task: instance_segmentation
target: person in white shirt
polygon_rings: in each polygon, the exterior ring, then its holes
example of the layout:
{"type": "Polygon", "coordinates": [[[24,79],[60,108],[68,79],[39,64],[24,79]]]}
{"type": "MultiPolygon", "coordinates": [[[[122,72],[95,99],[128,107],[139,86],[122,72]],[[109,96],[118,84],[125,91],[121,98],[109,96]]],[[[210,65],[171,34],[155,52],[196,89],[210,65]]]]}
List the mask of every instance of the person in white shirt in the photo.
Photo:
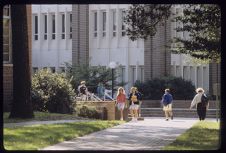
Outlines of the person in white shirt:
{"type": "Polygon", "coordinates": [[[80,96],[82,101],[86,101],[87,100],[87,96],[88,90],[85,84],[87,83],[85,81],[81,81],[80,85],[81,84],[78,88],[79,93],[79,97],[80,96]]]}
{"type": "Polygon", "coordinates": [[[201,101],[202,96],[204,93],[204,92],[203,88],[197,88],[196,91],[197,94],[195,95],[192,101],[189,109],[191,109],[195,106],[196,106],[198,117],[199,115],[199,119],[200,121],[205,120],[206,115],[206,111],[208,107],[209,106],[203,106],[202,102],[201,101]]]}

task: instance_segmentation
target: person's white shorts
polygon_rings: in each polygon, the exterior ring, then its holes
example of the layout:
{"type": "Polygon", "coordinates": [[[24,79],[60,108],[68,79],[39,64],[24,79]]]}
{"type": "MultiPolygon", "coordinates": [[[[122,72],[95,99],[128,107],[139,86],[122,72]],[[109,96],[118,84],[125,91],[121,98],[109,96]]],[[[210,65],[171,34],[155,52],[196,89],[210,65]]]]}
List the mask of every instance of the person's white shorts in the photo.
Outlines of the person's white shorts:
{"type": "Polygon", "coordinates": [[[121,102],[117,103],[117,106],[118,110],[124,109],[125,105],[125,103],[124,102],[121,102]]]}
{"type": "Polygon", "coordinates": [[[172,103],[165,106],[163,106],[163,111],[172,111],[172,104],[172,103]]]}
{"type": "Polygon", "coordinates": [[[129,109],[136,110],[140,109],[139,108],[139,105],[137,104],[132,104],[134,105],[130,105],[129,109]]]}

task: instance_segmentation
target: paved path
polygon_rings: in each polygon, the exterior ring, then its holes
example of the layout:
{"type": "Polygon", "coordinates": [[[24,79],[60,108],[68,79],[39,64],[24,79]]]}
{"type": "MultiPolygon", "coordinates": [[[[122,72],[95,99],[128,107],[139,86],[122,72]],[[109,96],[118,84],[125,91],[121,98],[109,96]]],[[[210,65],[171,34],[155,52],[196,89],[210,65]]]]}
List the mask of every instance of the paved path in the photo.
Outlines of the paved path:
{"type": "MultiPolygon", "coordinates": [[[[143,121],[131,122],[133,121],[123,124],[87,135],[82,137],[80,137],[51,146],[41,149],[42,150],[160,150],[161,148],[175,140],[177,136],[181,134],[191,127],[195,123],[199,121],[195,118],[175,118],[174,120],[166,121],[162,118],[151,118],[146,117],[143,121]]],[[[215,120],[211,119],[206,119],[209,120],[215,120]]]]}

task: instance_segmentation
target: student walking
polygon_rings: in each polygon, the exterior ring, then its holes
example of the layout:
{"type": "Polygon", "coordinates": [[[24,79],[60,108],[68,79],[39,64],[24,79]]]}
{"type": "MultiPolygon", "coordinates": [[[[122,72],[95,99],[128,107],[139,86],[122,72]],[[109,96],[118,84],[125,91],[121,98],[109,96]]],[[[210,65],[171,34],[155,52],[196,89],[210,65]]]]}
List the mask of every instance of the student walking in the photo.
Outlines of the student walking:
{"type": "Polygon", "coordinates": [[[139,92],[138,94],[136,87],[132,87],[130,91],[129,99],[130,103],[129,101],[130,106],[129,108],[131,116],[132,116],[132,121],[137,121],[138,115],[139,104],[139,100],[141,96],[139,92]]]}
{"type": "Polygon", "coordinates": [[[123,120],[123,112],[125,105],[126,101],[126,97],[125,90],[121,87],[119,87],[118,90],[116,100],[116,102],[118,110],[120,110],[120,120],[123,120]]]}
{"type": "Polygon", "coordinates": [[[200,121],[205,120],[206,116],[206,110],[208,109],[209,105],[207,97],[204,92],[203,88],[197,88],[196,91],[197,94],[194,97],[192,101],[189,109],[192,109],[196,104],[197,113],[199,117],[199,119],[200,121]]]}
{"type": "Polygon", "coordinates": [[[169,93],[170,91],[169,89],[165,89],[165,92],[163,96],[162,97],[163,110],[165,113],[165,117],[167,122],[169,119],[170,116],[173,121],[172,103],[173,99],[173,98],[171,94],[169,93]]]}

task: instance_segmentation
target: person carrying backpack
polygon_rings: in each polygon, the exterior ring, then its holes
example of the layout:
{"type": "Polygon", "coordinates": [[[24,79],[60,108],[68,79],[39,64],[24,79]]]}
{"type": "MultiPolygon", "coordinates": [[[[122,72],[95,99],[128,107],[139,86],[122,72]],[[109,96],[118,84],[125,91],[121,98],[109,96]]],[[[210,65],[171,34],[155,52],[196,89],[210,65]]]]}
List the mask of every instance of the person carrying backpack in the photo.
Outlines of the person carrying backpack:
{"type": "Polygon", "coordinates": [[[192,101],[189,109],[193,108],[196,104],[197,113],[199,117],[199,119],[200,121],[205,120],[206,116],[206,112],[209,106],[208,98],[204,92],[203,88],[197,88],[196,91],[197,94],[194,97],[192,101]]]}
{"type": "Polygon", "coordinates": [[[165,92],[163,96],[162,97],[162,101],[161,101],[163,105],[163,110],[165,113],[165,117],[167,122],[169,119],[170,116],[172,121],[173,119],[172,104],[173,98],[171,94],[169,93],[170,91],[169,89],[165,89],[165,92]]]}

